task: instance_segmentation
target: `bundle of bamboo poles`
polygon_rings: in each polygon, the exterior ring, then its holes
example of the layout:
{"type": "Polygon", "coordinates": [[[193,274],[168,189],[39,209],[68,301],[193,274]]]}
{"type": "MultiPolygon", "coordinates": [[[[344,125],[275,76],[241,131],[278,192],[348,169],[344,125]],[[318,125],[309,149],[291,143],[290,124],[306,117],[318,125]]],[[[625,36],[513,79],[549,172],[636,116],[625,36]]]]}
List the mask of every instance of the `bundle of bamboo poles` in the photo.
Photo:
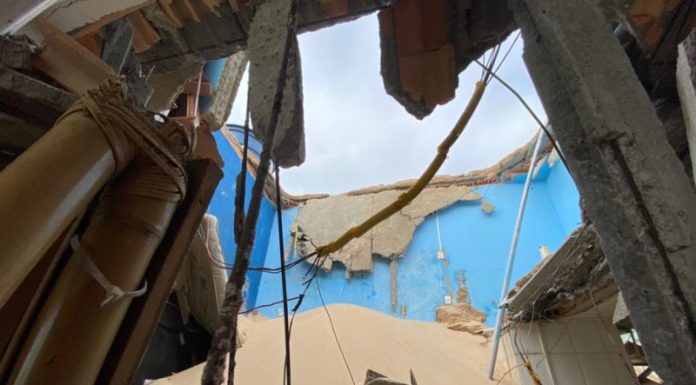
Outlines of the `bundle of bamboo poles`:
{"type": "MultiPolygon", "coordinates": [[[[109,80],[96,89],[88,92],[60,118],[49,132],[0,173],[0,216],[7,225],[0,234],[0,283],[0,308],[4,306],[36,265],[57,243],[73,236],[73,252],[62,269],[35,320],[7,378],[9,384],[93,384],[96,378],[130,303],[130,296],[122,294],[134,291],[140,286],[146,268],[186,191],[185,162],[191,151],[194,133],[172,122],[158,122],[153,115],[141,110],[127,97],[120,80],[109,80]],[[80,216],[87,211],[90,217],[83,220],[78,234],[71,234],[80,216]]],[[[5,361],[2,368],[11,367],[5,361]]]]}

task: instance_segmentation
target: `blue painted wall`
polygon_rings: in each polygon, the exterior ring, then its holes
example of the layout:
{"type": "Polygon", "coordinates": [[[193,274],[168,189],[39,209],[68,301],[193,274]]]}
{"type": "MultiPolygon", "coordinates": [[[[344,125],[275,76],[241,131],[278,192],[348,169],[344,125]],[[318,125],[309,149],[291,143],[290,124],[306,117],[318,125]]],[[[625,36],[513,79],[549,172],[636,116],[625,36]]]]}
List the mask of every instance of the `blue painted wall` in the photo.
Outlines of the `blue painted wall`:
{"type": "Polygon", "coordinates": [[[566,233],[570,232],[582,223],[581,214],[578,205],[580,198],[579,193],[569,172],[559,160],[551,166],[552,171],[549,175],[546,181],[554,206],[560,218],[563,229],[566,233]]]}
{"type": "MultiPolygon", "coordinates": [[[[436,307],[444,303],[446,294],[456,301],[459,284],[465,282],[473,306],[488,314],[487,324],[492,325],[500,292],[512,234],[524,183],[524,176],[520,176],[508,183],[482,186],[475,188],[487,201],[495,205],[495,210],[488,215],[481,210],[481,202],[460,202],[430,216],[417,228],[405,254],[398,262],[398,306],[394,310],[391,305],[389,261],[376,256],[372,273],[354,274],[348,280],[341,264],[336,264],[331,272],[321,272],[318,280],[326,303],[352,303],[387,313],[401,316],[403,305],[407,319],[434,321],[436,307]],[[439,221],[443,249],[446,255],[446,261],[437,260],[438,242],[436,221],[439,221]]],[[[570,232],[580,223],[579,196],[571,177],[559,161],[552,165],[545,165],[532,183],[521,233],[512,280],[518,280],[540,262],[539,246],[545,245],[555,252],[570,232]]],[[[234,197],[236,186],[236,176],[240,169],[240,160],[224,136],[218,131],[215,136],[220,151],[225,161],[225,175],[214,195],[208,211],[218,217],[221,241],[226,262],[232,264],[236,249],[233,232],[234,197]]],[[[279,243],[275,208],[268,199],[264,198],[257,228],[256,242],[253,248],[251,266],[279,267],[279,243]]],[[[281,300],[281,280],[278,274],[250,272],[248,276],[248,289],[246,297],[246,309],[281,300]]],[[[288,290],[290,298],[302,293],[308,265],[303,263],[288,271],[288,290]]],[[[315,285],[312,285],[304,299],[301,310],[308,310],[322,305],[315,285]]],[[[284,244],[289,246],[290,236],[289,228],[297,211],[292,209],[283,212],[284,244]]],[[[269,317],[282,316],[282,304],[258,310],[262,314],[269,317]]],[[[247,206],[253,179],[247,175],[247,206]]],[[[232,127],[227,127],[240,142],[242,132],[232,127]]],[[[257,141],[253,140],[250,146],[253,154],[261,149],[257,141]]]]}
{"type": "MultiPolygon", "coordinates": [[[[365,274],[354,274],[350,280],[345,278],[345,271],[340,264],[335,264],[332,272],[319,274],[319,281],[325,303],[353,303],[390,314],[401,315],[401,306],[405,306],[407,319],[434,321],[436,307],[444,303],[446,294],[456,301],[459,283],[463,281],[468,289],[473,307],[488,313],[487,324],[492,325],[500,292],[512,234],[525,178],[519,177],[510,183],[481,186],[476,190],[497,208],[490,214],[485,214],[480,207],[480,202],[466,202],[458,203],[430,216],[417,228],[404,256],[399,259],[398,276],[398,305],[396,311],[391,308],[389,261],[375,257],[374,272],[365,274]],[[447,257],[446,261],[438,260],[437,220],[439,220],[443,248],[447,257]]],[[[568,173],[560,162],[551,167],[546,164],[532,184],[522,228],[513,276],[514,281],[521,278],[542,260],[538,248],[544,244],[554,252],[580,221],[578,193],[568,173]]],[[[282,299],[279,275],[263,274],[256,304],[270,303],[282,299]]],[[[299,265],[288,274],[289,296],[295,296],[302,291],[307,265],[299,265]]],[[[269,245],[266,267],[278,267],[278,235],[273,231],[269,245]]],[[[302,311],[322,305],[315,287],[311,287],[303,301],[302,311]]],[[[282,316],[281,305],[260,309],[261,314],[270,317],[282,316]]],[[[290,225],[295,209],[284,212],[284,225],[290,225]]],[[[284,238],[288,243],[289,232],[286,227],[284,238]]]]}
{"type": "MultiPolygon", "coordinates": [[[[218,218],[218,230],[225,262],[231,265],[235,261],[236,245],[234,238],[234,203],[237,184],[236,179],[241,169],[241,161],[231,145],[221,131],[213,133],[219,151],[225,162],[223,169],[224,175],[216,190],[207,211],[218,218]]],[[[251,261],[251,266],[260,266],[264,265],[268,249],[268,245],[272,233],[275,214],[275,207],[265,196],[261,203],[260,212],[256,232],[256,241],[252,250],[251,261]]],[[[256,303],[262,273],[254,272],[249,272],[247,279],[246,303],[252,306],[256,303]]],[[[247,172],[245,188],[245,208],[248,208],[254,178],[247,172]]],[[[258,147],[258,143],[255,139],[251,138],[250,148],[258,147]]],[[[235,130],[239,131],[239,127],[229,126],[221,129],[235,130]]]]}

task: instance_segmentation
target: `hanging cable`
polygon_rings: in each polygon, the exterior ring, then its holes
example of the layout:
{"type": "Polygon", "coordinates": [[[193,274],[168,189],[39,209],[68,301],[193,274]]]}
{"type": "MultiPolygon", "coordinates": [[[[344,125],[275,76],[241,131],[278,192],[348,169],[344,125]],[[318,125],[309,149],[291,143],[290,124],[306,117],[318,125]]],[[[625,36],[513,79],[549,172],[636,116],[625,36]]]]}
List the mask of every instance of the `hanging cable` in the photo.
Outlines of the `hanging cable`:
{"type": "Polygon", "coordinates": [[[280,69],[281,76],[278,81],[266,132],[266,136],[258,163],[256,179],[252,188],[248,214],[243,216],[238,245],[233,268],[228,280],[220,314],[219,325],[213,336],[201,380],[201,385],[221,385],[224,379],[224,369],[227,355],[229,364],[227,374],[228,385],[233,385],[237,347],[234,342],[236,338],[238,313],[243,303],[242,289],[245,283],[249,265],[251,251],[254,243],[256,227],[267,175],[269,171],[271,154],[273,150],[276,132],[285,89],[286,79],[292,39],[296,37],[296,22],[297,0],[292,0],[287,28],[288,28],[280,69]]]}
{"type": "MultiPolygon", "coordinates": [[[[566,168],[568,168],[567,163],[562,152],[559,147],[557,142],[554,137],[548,130],[547,125],[543,123],[536,113],[534,112],[526,101],[510,84],[505,81],[494,72],[490,72],[492,78],[496,79],[500,83],[514,95],[520,102],[540,127],[544,132],[559,156],[559,157],[566,168]]],[[[486,69],[485,65],[478,60],[474,60],[475,63],[480,66],[485,70],[486,69]]]]}
{"type": "Polygon", "coordinates": [[[278,227],[279,253],[283,302],[283,310],[285,341],[285,369],[287,385],[291,385],[290,347],[290,335],[289,324],[287,287],[284,246],[282,218],[282,203],[279,176],[279,167],[277,162],[275,162],[275,175],[276,197],[276,204],[278,227]]]}
{"type": "Polygon", "coordinates": [[[330,313],[326,305],[322,295],[320,287],[319,280],[316,280],[315,282],[318,294],[324,310],[329,320],[333,335],[343,360],[345,366],[351,379],[352,384],[356,385],[355,380],[341,345],[330,313]]]}
{"type": "Polygon", "coordinates": [[[277,305],[282,303],[286,303],[290,301],[297,300],[298,300],[302,297],[299,296],[294,296],[296,297],[288,298],[286,301],[285,299],[265,304],[256,306],[250,309],[248,309],[244,311],[238,312],[239,315],[248,314],[256,311],[262,308],[265,308],[277,305]]]}
{"type": "Polygon", "coordinates": [[[244,126],[243,149],[241,169],[237,177],[237,186],[235,194],[234,230],[234,236],[235,242],[238,246],[242,231],[245,214],[245,200],[247,168],[248,155],[250,122],[250,114],[249,91],[250,87],[248,85],[247,90],[247,102],[244,126]]]}

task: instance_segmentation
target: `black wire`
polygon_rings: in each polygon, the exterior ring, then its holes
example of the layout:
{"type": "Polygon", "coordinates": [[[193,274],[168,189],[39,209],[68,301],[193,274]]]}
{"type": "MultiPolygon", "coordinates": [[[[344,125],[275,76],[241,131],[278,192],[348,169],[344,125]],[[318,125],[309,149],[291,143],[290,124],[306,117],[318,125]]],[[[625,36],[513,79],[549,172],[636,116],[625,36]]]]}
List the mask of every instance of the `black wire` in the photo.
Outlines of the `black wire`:
{"type": "Polygon", "coordinates": [[[288,302],[287,289],[286,272],[283,234],[282,215],[282,203],[279,176],[279,169],[278,162],[275,162],[276,205],[278,225],[279,249],[279,255],[281,271],[282,290],[283,300],[283,309],[285,340],[285,360],[287,384],[291,385],[290,349],[290,334],[288,314],[288,302]]]}
{"type": "Polygon", "coordinates": [[[493,72],[497,73],[500,68],[505,61],[515,45],[521,35],[521,31],[518,31],[518,32],[510,46],[508,48],[506,52],[493,72]]]}
{"type": "Polygon", "coordinates": [[[269,307],[280,304],[286,302],[296,300],[300,300],[302,297],[298,295],[294,297],[277,301],[270,303],[265,304],[256,306],[252,308],[238,313],[239,314],[241,315],[251,313],[259,309],[269,307]]]}
{"type": "Polygon", "coordinates": [[[302,257],[288,264],[283,267],[272,268],[260,267],[251,267],[247,270],[251,271],[255,271],[264,273],[275,274],[279,274],[284,270],[288,270],[298,265],[302,262],[318,254],[314,252],[310,254],[302,257]]]}
{"type": "MultiPolygon", "coordinates": [[[[548,130],[547,125],[543,123],[540,119],[524,99],[514,88],[501,78],[494,72],[490,72],[491,76],[499,82],[515,96],[521,103],[541,128],[549,139],[560,158],[565,167],[568,168],[566,160],[554,137],[548,130]]],[[[479,60],[473,60],[476,64],[487,70],[487,69],[479,60]]]]}
{"type": "Polygon", "coordinates": [[[249,94],[250,86],[247,89],[247,99],[246,112],[244,128],[243,151],[241,169],[237,178],[237,188],[235,194],[234,232],[235,243],[239,244],[241,236],[245,214],[245,192],[246,188],[247,166],[249,142],[250,104],[249,94]]]}
{"type": "Polygon", "coordinates": [[[315,282],[318,294],[324,310],[327,314],[332,331],[337,345],[342,357],[343,361],[352,381],[353,385],[357,384],[356,383],[354,377],[348,363],[344,352],[341,345],[338,337],[333,323],[332,318],[324,301],[319,284],[319,280],[316,280],[315,282]]]}

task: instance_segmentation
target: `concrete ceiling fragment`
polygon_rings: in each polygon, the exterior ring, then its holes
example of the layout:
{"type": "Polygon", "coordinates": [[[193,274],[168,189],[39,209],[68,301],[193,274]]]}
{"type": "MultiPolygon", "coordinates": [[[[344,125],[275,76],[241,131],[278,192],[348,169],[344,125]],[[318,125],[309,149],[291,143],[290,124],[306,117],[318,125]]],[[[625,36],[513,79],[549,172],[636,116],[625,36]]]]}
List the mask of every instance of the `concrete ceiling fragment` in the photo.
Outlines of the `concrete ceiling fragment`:
{"type": "MultiPolygon", "coordinates": [[[[408,205],[400,211],[379,224],[363,236],[353,240],[337,252],[329,255],[322,267],[329,270],[334,262],[341,262],[350,272],[372,271],[372,256],[376,255],[390,259],[403,255],[418,225],[424,220],[426,216],[460,201],[476,201],[482,199],[480,195],[467,186],[457,186],[448,188],[427,188],[408,205]]],[[[363,221],[396,199],[402,193],[396,190],[386,190],[376,193],[357,195],[343,194],[321,199],[309,200],[299,211],[296,218],[295,228],[305,235],[316,245],[326,244],[341,235],[349,228],[363,221]]],[[[315,250],[309,242],[304,242],[300,250],[303,255],[307,255],[315,250]]]]}
{"type": "Polygon", "coordinates": [[[304,162],[305,151],[304,140],[302,90],[302,77],[298,42],[296,36],[288,36],[288,21],[294,19],[291,14],[291,1],[281,0],[268,0],[258,5],[250,27],[247,48],[250,62],[249,77],[249,95],[250,111],[255,135],[262,142],[268,141],[267,134],[271,124],[276,124],[275,138],[273,142],[272,159],[283,167],[295,166],[304,162]],[[277,123],[270,121],[274,109],[279,107],[275,105],[276,95],[282,91],[282,98],[277,123]],[[287,49],[288,55],[286,72],[283,72],[283,57],[287,49]],[[281,78],[285,78],[284,89],[280,91],[281,78]],[[287,41],[291,45],[286,48],[287,41]]]}

